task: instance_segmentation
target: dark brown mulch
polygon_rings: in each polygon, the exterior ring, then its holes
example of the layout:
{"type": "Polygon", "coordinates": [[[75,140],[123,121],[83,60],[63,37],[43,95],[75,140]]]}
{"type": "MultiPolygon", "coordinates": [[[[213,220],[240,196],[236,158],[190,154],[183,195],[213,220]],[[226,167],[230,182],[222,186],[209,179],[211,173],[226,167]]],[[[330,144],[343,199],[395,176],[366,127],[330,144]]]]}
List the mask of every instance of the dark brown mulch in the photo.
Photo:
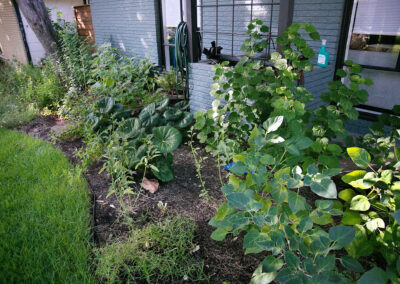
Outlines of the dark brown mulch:
{"type": "MultiPolygon", "coordinates": [[[[210,236],[214,228],[208,225],[208,221],[214,216],[218,207],[224,200],[220,187],[216,163],[211,157],[204,162],[202,174],[212,200],[212,202],[199,197],[200,189],[193,158],[189,146],[183,145],[174,152],[174,166],[176,179],[169,183],[161,183],[159,189],[155,194],[143,193],[132,211],[132,218],[137,221],[145,221],[149,218],[161,219],[167,214],[179,214],[191,218],[196,224],[196,231],[195,242],[201,249],[194,254],[199,259],[204,260],[206,273],[211,276],[210,283],[221,283],[225,281],[232,283],[248,283],[257,265],[263,258],[263,254],[253,255],[255,254],[245,255],[242,247],[243,236],[235,237],[229,236],[223,243],[212,240],[210,236]],[[160,201],[168,205],[165,213],[157,205],[160,201]]],[[[99,174],[103,164],[99,162],[86,169],[85,177],[92,193],[94,206],[93,211],[94,226],[93,230],[94,240],[98,246],[103,246],[116,237],[124,237],[128,231],[128,227],[118,218],[118,203],[114,196],[106,198],[111,180],[105,171],[99,174]]],[[[85,145],[80,141],[51,141],[51,128],[55,126],[62,126],[65,122],[54,116],[42,116],[23,126],[19,127],[21,131],[38,138],[51,142],[63,152],[72,163],[76,164],[80,161],[74,154],[75,150],[85,145]]]]}

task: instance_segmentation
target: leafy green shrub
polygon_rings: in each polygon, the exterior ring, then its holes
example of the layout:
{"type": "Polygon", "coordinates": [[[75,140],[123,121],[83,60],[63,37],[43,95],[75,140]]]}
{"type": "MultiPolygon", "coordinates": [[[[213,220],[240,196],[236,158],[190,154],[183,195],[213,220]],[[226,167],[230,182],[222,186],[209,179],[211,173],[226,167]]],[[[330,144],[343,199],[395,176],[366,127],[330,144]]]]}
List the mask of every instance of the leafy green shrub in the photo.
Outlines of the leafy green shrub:
{"type": "Polygon", "coordinates": [[[166,218],[163,222],[148,225],[140,229],[133,230],[127,240],[116,241],[96,251],[96,256],[98,263],[96,271],[96,275],[101,282],[114,283],[139,282],[144,280],[149,283],[170,282],[182,282],[186,280],[192,281],[205,280],[206,276],[203,271],[203,263],[196,260],[190,255],[191,251],[194,247],[193,241],[195,228],[193,221],[183,217],[166,218]]]}
{"type": "Polygon", "coordinates": [[[182,93],[183,89],[182,88],[182,80],[181,76],[177,74],[176,70],[173,68],[171,68],[171,71],[157,76],[155,80],[156,84],[169,94],[173,95],[177,95],[182,93]]]}
{"type": "Polygon", "coordinates": [[[6,63],[0,66],[0,128],[2,127],[11,128],[28,122],[32,119],[38,115],[38,111],[32,103],[24,102],[20,100],[20,76],[18,72],[16,67],[16,63],[13,62],[12,64],[6,63]]]}
{"type": "Polygon", "coordinates": [[[29,82],[28,87],[25,91],[27,96],[28,96],[29,100],[36,102],[39,109],[47,108],[51,110],[57,110],[59,107],[63,98],[67,91],[67,89],[61,80],[59,75],[58,70],[56,65],[52,59],[47,59],[43,65],[41,69],[41,75],[40,79],[36,82],[29,82]]]}
{"type": "Polygon", "coordinates": [[[352,160],[362,170],[355,170],[343,176],[341,179],[352,187],[339,191],[339,198],[344,201],[344,213],[341,223],[345,225],[353,225],[356,229],[356,238],[345,248],[351,257],[358,258],[374,254],[381,255],[384,259],[386,263],[384,267],[378,268],[374,273],[379,274],[379,272],[385,276],[382,282],[386,282],[389,278],[395,284],[400,277],[400,225],[400,177],[399,173],[400,165],[400,150],[397,148],[391,149],[395,147],[394,140],[387,140],[387,148],[383,157],[380,152],[377,156],[372,156],[364,149],[356,147],[347,148],[347,152],[352,160]],[[376,161],[380,167],[375,171],[372,161],[376,161]],[[392,159],[396,156],[397,161],[392,159]],[[384,162],[381,165],[382,157],[384,162]],[[386,269],[385,273],[382,269],[386,269]]]}
{"type": "Polygon", "coordinates": [[[156,90],[154,64],[148,60],[143,58],[141,59],[134,57],[121,56],[119,52],[108,43],[98,47],[98,52],[94,54],[94,58],[92,64],[93,68],[91,72],[91,91],[96,97],[107,96],[114,97],[117,101],[132,107],[141,107],[150,103],[159,101],[164,97],[156,90]]]}
{"type": "Polygon", "coordinates": [[[67,81],[69,86],[77,88],[83,91],[87,88],[88,81],[90,78],[90,72],[92,65],[92,57],[91,46],[94,43],[83,41],[77,32],[76,26],[59,18],[57,22],[53,23],[59,39],[59,45],[58,56],[60,59],[59,66],[62,74],[65,81],[67,81]]]}
{"type": "MultiPolygon", "coordinates": [[[[315,55],[302,36],[302,28],[313,39],[320,39],[316,29],[309,23],[291,25],[277,40],[281,46],[282,54],[272,53],[270,60],[273,66],[266,67],[263,62],[254,57],[263,51],[267,45],[261,34],[269,31],[258,19],[248,26],[249,39],[244,42],[243,48],[248,54],[234,67],[227,67],[227,62],[217,66],[211,93],[216,99],[213,103],[213,109],[206,113],[198,112],[195,116],[196,121],[194,128],[199,130],[198,139],[207,145],[206,149],[224,162],[236,162],[230,169],[229,182],[221,188],[228,200],[221,205],[210,224],[217,227],[211,237],[221,241],[230,233],[236,235],[245,230],[244,245],[247,253],[270,252],[253,274],[252,283],[269,283],[273,281],[284,283],[333,283],[346,283],[358,279],[365,268],[352,256],[337,256],[334,252],[348,247],[357,236],[356,227],[344,225],[335,226],[334,220],[343,215],[343,204],[337,200],[337,188],[331,177],[339,174],[338,163],[343,151],[341,146],[331,141],[338,137],[346,139],[346,134],[341,128],[347,119],[356,119],[358,115],[353,106],[366,100],[368,95],[359,88],[360,84],[370,85],[372,80],[360,77],[361,67],[351,62],[346,62],[348,69],[338,71],[338,76],[349,78],[349,86],[338,82],[329,84],[330,92],[323,95],[324,101],[333,104],[319,107],[315,112],[305,109],[306,104],[312,101],[312,94],[302,86],[296,84],[301,72],[310,72],[313,66],[308,59],[315,55]],[[323,199],[317,200],[310,205],[300,193],[309,190],[323,199]]],[[[377,269],[366,272],[362,279],[370,279],[381,272],[377,269]]]]}

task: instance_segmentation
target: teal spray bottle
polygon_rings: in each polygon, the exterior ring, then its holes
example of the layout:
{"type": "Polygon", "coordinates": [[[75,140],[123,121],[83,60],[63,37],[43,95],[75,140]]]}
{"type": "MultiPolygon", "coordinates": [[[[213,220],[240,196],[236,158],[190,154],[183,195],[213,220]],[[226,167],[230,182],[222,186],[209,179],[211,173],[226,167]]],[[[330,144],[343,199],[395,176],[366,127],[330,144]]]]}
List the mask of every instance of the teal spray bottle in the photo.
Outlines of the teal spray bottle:
{"type": "Polygon", "coordinates": [[[317,65],[321,67],[326,67],[328,66],[329,56],[329,52],[326,51],[326,39],[323,39],[322,41],[322,45],[319,51],[318,56],[317,65]]]}

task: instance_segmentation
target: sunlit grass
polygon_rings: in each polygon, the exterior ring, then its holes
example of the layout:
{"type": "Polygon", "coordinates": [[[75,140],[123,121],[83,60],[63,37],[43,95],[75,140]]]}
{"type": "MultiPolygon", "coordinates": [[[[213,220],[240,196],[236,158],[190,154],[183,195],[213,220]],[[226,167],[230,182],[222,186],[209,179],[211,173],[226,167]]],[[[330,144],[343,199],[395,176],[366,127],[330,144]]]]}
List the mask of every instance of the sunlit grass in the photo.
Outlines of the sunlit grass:
{"type": "Polygon", "coordinates": [[[64,155],[49,144],[17,132],[4,129],[0,129],[0,267],[1,283],[86,283],[91,282],[89,256],[90,258],[90,219],[89,210],[90,204],[86,182],[82,177],[74,173],[73,168],[64,155]]]}

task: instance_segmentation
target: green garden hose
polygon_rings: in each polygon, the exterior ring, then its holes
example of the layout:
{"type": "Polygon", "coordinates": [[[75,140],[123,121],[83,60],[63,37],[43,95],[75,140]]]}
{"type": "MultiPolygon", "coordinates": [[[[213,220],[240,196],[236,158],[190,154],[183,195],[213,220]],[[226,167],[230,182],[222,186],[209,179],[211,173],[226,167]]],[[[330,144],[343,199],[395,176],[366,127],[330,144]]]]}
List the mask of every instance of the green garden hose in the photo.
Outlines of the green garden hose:
{"type": "Polygon", "coordinates": [[[175,50],[176,70],[177,68],[176,77],[176,88],[178,94],[178,76],[181,76],[182,80],[184,82],[184,98],[187,99],[189,98],[189,79],[188,56],[188,31],[186,22],[181,21],[178,26],[175,35],[175,50]]]}

